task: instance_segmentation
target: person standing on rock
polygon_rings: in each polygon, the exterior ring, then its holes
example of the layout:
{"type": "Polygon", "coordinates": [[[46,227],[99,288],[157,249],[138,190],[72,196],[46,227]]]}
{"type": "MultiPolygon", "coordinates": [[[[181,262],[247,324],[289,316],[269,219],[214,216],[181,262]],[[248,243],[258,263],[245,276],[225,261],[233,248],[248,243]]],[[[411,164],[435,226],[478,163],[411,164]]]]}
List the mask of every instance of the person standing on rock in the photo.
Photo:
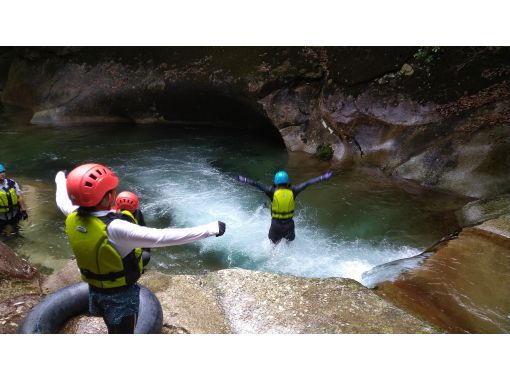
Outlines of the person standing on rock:
{"type": "Polygon", "coordinates": [[[0,194],[0,235],[4,234],[10,228],[14,233],[18,234],[19,230],[19,223],[21,219],[26,220],[28,217],[25,204],[19,184],[15,181],[6,177],[6,172],[4,164],[0,164],[0,187],[1,185],[0,194]]]}
{"type": "MultiPolygon", "coordinates": [[[[123,191],[117,195],[114,208],[119,212],[126,216],[128,221],[135,223],[141,226],[146,226],[143,214],[139,207],[139,200],[137,195],[131,192],[127,191],[123,191]]],[[[143,267],[145,267],[150,260],[150,248],[142,248],[143,267]]]]}
{"type": "Polygon", "coordinates": [[[58,172],[55,179],[56,185],[56,204],[67,217],[65,230],[67,235],[83,280],[89,284],[89,311],[91,315],[102,316],[110,333],[134,333],[139,309],[139,299],[140,287],[136,284],[143,271],[141,247],[161,247],[188,243],[212,236],[220,236],[224,234],[226,226],[222,221],[216,221],[208,224],[190,228],[168,228],[160,229],[145,227],[122,219],[119,214],[111,210],[115,197],[115,191],[119,182],[117,176],[106,166],[95,163],[87,163],[75,168],[66,176],[64,171],[58,172]]]}
{"type": "Polygon", "coordinates": [[[325,180],[329,180],[332,176],[332,172],[329,171],[318,177],[309,180],[297,186],[291,186],[288,173],[284,171],[278,171],[274,177],[274,184],[270,186],[263,184],[243,176],[238,176],[238,180],[242,183],[246,183],[263,191],[271,200],[271,213],[272,219],[268,237],[274,244],[278,244],[283,239],[290,241],[295,240],[295,224],[293,219],[294,213],[294,202],[297,195],[307,187],[311,185],[325,180]]]}

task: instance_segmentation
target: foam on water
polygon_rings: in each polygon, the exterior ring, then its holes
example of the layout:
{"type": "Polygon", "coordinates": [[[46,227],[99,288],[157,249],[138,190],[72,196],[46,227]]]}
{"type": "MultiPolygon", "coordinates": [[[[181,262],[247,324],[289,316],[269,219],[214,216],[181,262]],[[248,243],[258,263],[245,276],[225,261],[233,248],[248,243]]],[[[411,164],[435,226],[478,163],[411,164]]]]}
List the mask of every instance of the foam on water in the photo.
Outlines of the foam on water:
{"type": "Polygon", "coordinates": [[[233,177],[218,170],[203,151],[189,151],[182,157],[182,150],[168,151],[160,155],[155,152],[144,160],[138,161],[136,170],[126,167],[119,169],[127,173],[139,173],[129,178],[135,190],[142,194],[145,213],[157,213],[161,216],[170,215],[174,227],[188,227],[220,220],[227,224],[226,234],[220,238],[209,238],[197,242],[201,256],[212,255],[226,267],[236,267],[309,277],[344,277],[362,281],[362,274],[375,266],[391,261],[416,255],[420,250],[405,246],[395,246],[387,242],[349,241],[343,239],[340,231],[334,234],[323,231],[317,222],[316,211],[297,201],[295,222],[296,226],[296,239],[292,242],[284,242],[274,246],[267,237],[270,224],[269,200],[266,195],[250,186],[241,184],[233,177]]]}

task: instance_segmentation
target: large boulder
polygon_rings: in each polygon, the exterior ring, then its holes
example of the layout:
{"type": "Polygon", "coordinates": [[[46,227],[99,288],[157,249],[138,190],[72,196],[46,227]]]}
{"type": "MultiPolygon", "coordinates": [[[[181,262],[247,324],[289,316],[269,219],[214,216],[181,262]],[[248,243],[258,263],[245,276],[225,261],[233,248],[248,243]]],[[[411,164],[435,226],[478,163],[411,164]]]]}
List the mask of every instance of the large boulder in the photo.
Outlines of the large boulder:
{"type": "MultiPolygon", "coordinates": [[[[431,333],[439,330],[394,306],[354,280],[338,278],[318,279],[303,278],[237,269],[228,269],[201,275],[166,275],[149,269],[140,282],[155,293],[163,308],[163,333],[332,333],[431,333]]],[[[68,333],[102,333],[106,331],[100,318],[80,316],[69,322],[62,331],[68,333]]],[[[79,275],[74,262],[69,264],[64,270],[51,276],[44,284],[46,291],[52,291],[79,280],[79,275]]]]}

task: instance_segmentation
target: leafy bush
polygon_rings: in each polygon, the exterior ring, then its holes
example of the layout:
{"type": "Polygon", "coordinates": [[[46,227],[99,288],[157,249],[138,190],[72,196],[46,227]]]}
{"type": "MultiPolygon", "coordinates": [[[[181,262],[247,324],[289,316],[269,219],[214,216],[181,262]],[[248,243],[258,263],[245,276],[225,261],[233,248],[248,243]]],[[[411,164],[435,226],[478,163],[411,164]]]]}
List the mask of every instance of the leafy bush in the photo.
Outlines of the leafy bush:
{"type": "Polygon", "coordinates": [[[425,63],[429,64],[435,59],[436,59],[441,49],[440,47],[423,47],[418,49],[418,50],[413,56],[416,60],[425,62],[425,63]]]}
{"type": "Polygon", "coordinates": [[[320,159],[325,161],[329,161],[332,159],[334,151],[332,147],[329,145],[319,145],[316,151],[316,157],[320,159]]]}

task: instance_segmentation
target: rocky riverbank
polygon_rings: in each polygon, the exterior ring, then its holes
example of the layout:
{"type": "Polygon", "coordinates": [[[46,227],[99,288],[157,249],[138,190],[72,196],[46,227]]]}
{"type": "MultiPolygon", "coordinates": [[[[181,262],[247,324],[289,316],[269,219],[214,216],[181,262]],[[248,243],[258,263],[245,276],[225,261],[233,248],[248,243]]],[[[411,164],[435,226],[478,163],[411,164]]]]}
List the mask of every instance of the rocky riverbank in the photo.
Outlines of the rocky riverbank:
{"type": "MultiPolygon", "coordinates": [[[[453,332],[509,332],[508,277],[510,255],[508,218],[510,182],[510,94],[508,84],[510,77],[510,49],[496,47],[466,48],[299,48],[2,48],[0,52],[0,89],[2,103],[30,109],[33,124],[61,124],[110,122],[151,123],[174,123],[219,124],[277,133],[283,140],[288,150],[318,155],[340,165],[366,164],[378,167],[388,174],[478,199],[457,212],[463,230],[433,247],[420,267],[406,272],[395,281],[379,284],[376,292],[436,325],[453,332]]],[[[373,292],[343,279],[312,280],[232,270],[226,270],[200,277],[172,276],[150,273],[145,277],[165,305],[167,331],[180,332],[373,332],[377,332],[431,331],[406,322],[400,327],[384,319],[380,326],[375,320],[356,322],[360,315],[376,311],[381,315],[390,315],[385,310],[401,310],[374,298],[373,292]],[[193,291],[195,299],[213,306],[208,312],[209,321],[198,321],[192,311],[181,312],[179,319],[169,319],[175,312],[195,303],[192,299],[172,300],[169,294],[181,288],[193,291]],[[320,299],[319,294],[329,294],[322,303],[324,315],[308,307],[320,299]],[[353,309],[361,312],[349,315],[344,307],[343,298],[347,293],[353,309]],[[153,284],[165,283],[168,294],[153,284]],[[298,303],[290,305],[281,302],[288,297],[298,303]],[[268,285],[268,289],[257,288],[257,280],[268,285]],[[307,299],[308,287],[317,299],[307,299]],[[272,298],[259,296],[267,290],[272,298]]],[[[12,330],[29,301],[15,298],[28,294],[36,301],[44,292],[31,279],[13,280],[4,274],[2,315],[13,315],[1,321],[12,330]]],[[[405,321],[405,313],[394,311],[405,321]]]]}
{"type": "MultiPolygon", "coordinates": [[[[394,306],[370,290],[353,280],[339,278],[317,279],[303,278],[237,269],[229,269],[202,275],[166,275],[150,269],[142,278],[141,283],[153,291],[162,304],[164,316],[164,333],[214,333],[218,334],[233,333],[433,333],[439,330],[394,306]]],[[[21,319],[42,296],[79,280],[79,274],[75,262],[71,261],[64,269],[50,276],[42,276],[41,287],[35,286],[28,277],[21,284],[18,279],[9,274],[28,267],[26,262],[16,257],[5,245],[0,244],[0,269],[8,259],[11,272],[0,271],[3,283],[0,292],[0,333],[13,333],[21,319]],[[17,286],[18,291],[6,294],[7,290],[17,286]]],[[[106,329],[100,318],[83,316],[75,318],[64,327],[63,333],[105,333],[106,329]]],[[[34,271],[30,269],[31,276],[36,276],[34,271]]]]}
{"type": "Polygon", "coordinates": [[[5,48],[1,55],[2,77],[0,81],[2,102],[30,109],[33,114],[31,123],[66,124],[90,122],[171,123],[184,121],[195,123],[221,123],[246,128],[250,126],[280,134],[289,151],[302,151],[344,164],[369,164],[382,168],[386,173],[476,198],[493,196],[510,189],[510,178],[507,174],[510,160],[510,94],[508,84],[510,77],[510,49],[497,47],[465,48],[444,47],[436,48],[401,47],[385,48],[355,47],[315,48],[126,48],[5,48]]]}

